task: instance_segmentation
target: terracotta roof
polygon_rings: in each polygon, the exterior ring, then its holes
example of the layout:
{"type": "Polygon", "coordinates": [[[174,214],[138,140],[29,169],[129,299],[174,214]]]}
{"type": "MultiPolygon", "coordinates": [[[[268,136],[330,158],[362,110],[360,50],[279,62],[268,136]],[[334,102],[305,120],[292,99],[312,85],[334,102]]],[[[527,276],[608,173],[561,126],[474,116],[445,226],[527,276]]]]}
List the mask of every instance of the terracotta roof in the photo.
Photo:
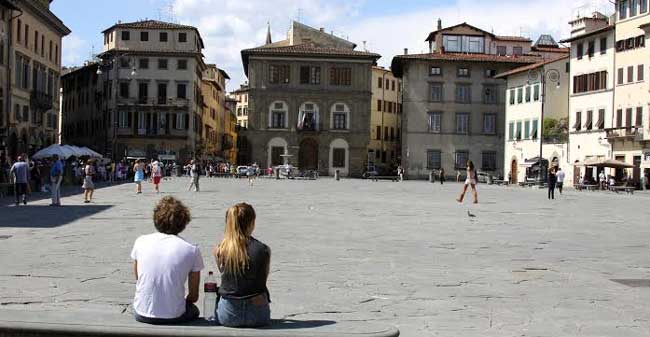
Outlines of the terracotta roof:
{"type": "Polygon", "coordinates": [[[448,27],[438,30],[431,32],[425,40],[426,41],[431,41],[435,39],[435,35],[439,33],[440,32],[450,30],[458,27],[463,26],[473,29],[490,36],[495,37],[495,35],[491,33],[471,25],[465,22],[459,24],[448,27]]]}
{"type": "Polygon", "coordinates": [[[244,68],[246,75],[248,72],[248,62],[249,56],[254,55],[285,56],[301,56],[314,57],[321,56],[371,59],[375,60],[379,59],[381,55],[374,53],[362,51],[357,51],[352,49],[323,47],[318,47],[311,44],[302,44],[298,45],[294,45],[281,47],[262,46],[249,49],[245,49],[241,51],[244,68]]]}
{"type": "Polygon", "coordinates": [[[402,77],[402,62],[410,60],[430,60],[458,62],[492,62],[499,63],[522,64],[529,64],[539,62],[540,57],[535,55],[516,56],[502,56],[494,54],[478,54],[448,53],[435,53],[419,54],[399,55],[394,57],[392,61],[391,68],[396,77],[402,77]]]}
{"type": "Polygon", "coordinates": [[[610,25],[605,27],[580,35],[565,39],[560,41],[562,43],[567,43],[591,36],[596,35],[600,33],[606,32],[610,30],[612,30],[616,27],[614,25],[610,25]]]}
{"type": "Polygon", "coordinates": [[[102,33],[117,28],[145,29],[192,29],[196,30],[196,27],[167,22],[155,20],[143,20],[145,21],[140,21],[125,23],[118,23],[102,31],[102,33]]]}
{"type": "Polygon", "coordinates": [[[495,40],[506,41],[525,42],[531,42],[533,41],[529,38],[517,36],[495,36],[495,40]]]}
{"type": "Polygon", "coordinates": [[[544,61],[528,65],[513,69],[509,71],[499,74],[496,75],[495,78],[503,78],[529,70],[538,68],[554,62],[569,58],[569,55],[566,55],[544,61]]]}

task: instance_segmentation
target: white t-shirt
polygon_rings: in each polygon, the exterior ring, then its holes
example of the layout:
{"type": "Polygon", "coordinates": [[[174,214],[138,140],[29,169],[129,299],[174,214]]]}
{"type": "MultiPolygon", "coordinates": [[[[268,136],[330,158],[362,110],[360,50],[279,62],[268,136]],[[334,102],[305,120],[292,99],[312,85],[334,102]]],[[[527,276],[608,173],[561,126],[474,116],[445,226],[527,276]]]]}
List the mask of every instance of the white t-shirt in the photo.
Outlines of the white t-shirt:
{"type": "Polygon", "coordinates": [[[565,180],[565,175],[564,171],[560,171],[556,174],[557,182],[559,183],[563,183],[564,178],[565,180]]]}
{"type": "Polygon", "coordinates": [[[137,260],[137,269],[138,277],[133,306],[135,311],[141,316],[153,318],[177,318],[185,313],[185,286],[189,273],[201,271],[204,267],[202,256],[198,247],[177,236],[159,233],[140,236],[135,242],[131,255],[132,260],[137,260]]]}

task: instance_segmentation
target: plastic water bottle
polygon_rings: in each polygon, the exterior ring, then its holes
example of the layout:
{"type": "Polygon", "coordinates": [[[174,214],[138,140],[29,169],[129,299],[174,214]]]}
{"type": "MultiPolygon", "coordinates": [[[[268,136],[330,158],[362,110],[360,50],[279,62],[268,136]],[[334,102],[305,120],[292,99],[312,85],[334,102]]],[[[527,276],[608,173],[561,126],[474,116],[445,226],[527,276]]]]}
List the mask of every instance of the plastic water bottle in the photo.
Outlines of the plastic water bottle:
{"type": "Polygon", "coordinates": [[[206,320],[211,321],[216,321],[215,311],[217,298],[217,288],[218,290],[216,279],[212,271],[209,271],[207,278],[205,279],[204,288],[204,301],[203,314],[206,320]]]}

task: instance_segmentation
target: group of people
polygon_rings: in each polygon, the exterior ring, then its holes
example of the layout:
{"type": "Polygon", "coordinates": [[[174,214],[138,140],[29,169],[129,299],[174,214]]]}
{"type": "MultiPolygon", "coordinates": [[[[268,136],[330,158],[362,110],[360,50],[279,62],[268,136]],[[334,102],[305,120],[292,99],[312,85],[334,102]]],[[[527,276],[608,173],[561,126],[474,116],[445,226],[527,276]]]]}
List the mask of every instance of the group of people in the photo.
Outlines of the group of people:
{"type": "MultiPolygon", "coordinates": [[[[15,205],[18,206],[22,203],[23,205],[27,205],[27,197],[31,189],[30,180],[30,176],[33,169],[28,162],[27,156],[23,154],[18,156],[16,162],[13,163],[9,170],[9,174],[8,175],[13,182],[14,187],[15,205]]],[[[49,171],[50,189],[52,196],[52,202],[49,206],[60,206],[60,187],[63,179],[64,165],[57,155],[55,155],[51,158],[49,171]]],[[[46,170],[45,166],[37,168],[39,170],[46,170]]]]}
{"type": "MultiPolygon", "coordinates": [[[[196,304],[199,297],[199,287],[204,263],[200,249],[180,236],[191,220],[190,210],[180,201],[170,196],[161,199],[154,208],[153,220],[156,233],[141,236],[136,239],[131,254],[136,282],[135,294],[133,303],[135,320],[150,324],[179,324],[198,319],[201,313],[196,304]]],[[[222,241],[214,247],[212,253],[221,274],[221,281],[215,305],[215,312],[204,312],[203,317],[214,317],[220,325],[232,327],[258,327],[270,324],[270,295],[266,284],[270,269],[271,249],[253,236],[256,223],[255,210],[250,204],[240,203],[229,208],[226,213],[224,237],[222,241]]]]}
{"type": "Polygon", "coordinates": [[[553,167],[549,170],[548,177],[548,199],[555,199],[555,190],[557,189],[561,195],[562,194],[564,181],[565,177],[565,173],[558,167],[553,167]]]}

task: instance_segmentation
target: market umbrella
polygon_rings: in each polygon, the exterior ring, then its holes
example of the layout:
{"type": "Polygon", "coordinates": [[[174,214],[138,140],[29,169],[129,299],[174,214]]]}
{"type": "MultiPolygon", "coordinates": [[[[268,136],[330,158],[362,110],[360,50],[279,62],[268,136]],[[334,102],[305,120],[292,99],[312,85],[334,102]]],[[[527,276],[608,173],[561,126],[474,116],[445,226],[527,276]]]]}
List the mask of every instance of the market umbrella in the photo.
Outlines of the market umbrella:
{"type": "Polygon", "coordinates": [[[65,147],[58,144],[53,144],[48,147],[41,150],[34,154],[31,158],[38,159],[49,158],[56,154],[62,159],[66,159],[70,157],[75,155],[73,150],[65,147]]]}
{"type": "Polygon", "coordinates": [[[589,164],[589,166],[599,167],[616,168],[633,168],[636,166],[624,162],[612,159],[605,159],[607,160],[602,160],[595,162],[589,164]]]}
{"type": "Polygon", "coordinates": [[[81,150],[88,154],[88,156],[96,158],[103,158],[103,156],[99,153],[87,147],[81,147],[81,150]]]}

